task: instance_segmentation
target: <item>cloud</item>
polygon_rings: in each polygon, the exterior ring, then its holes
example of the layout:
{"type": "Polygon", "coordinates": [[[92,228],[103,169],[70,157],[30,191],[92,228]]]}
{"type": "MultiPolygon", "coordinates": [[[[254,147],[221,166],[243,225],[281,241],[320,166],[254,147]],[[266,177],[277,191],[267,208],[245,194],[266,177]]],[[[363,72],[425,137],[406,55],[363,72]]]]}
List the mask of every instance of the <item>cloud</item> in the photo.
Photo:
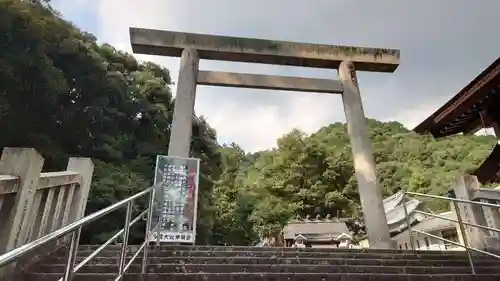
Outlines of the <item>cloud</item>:
{"type": "MultiPolygon", "coordinates": [[[[456,93],[497,57],[500,46],[500,38],[495,36],[497,12],[500,8],[500,0],[482,0],[481,5],[467,0],[396,0],[374,1],[352,0],[318,0],[312,1],[296,0],[254,1],[216,0],[141,0],[80,0],[80,4],[87,5],[93,14],[87,18],[77,17],[73,6],[62,5],[66,0],[55,0],[54,5],[78,26],[93,33],[102,41],[108,42],[123,50],[130,50],[128,28],[132,26],[190,32],[320,43],[395,48],[401,49],[402,55],[401,65],[394,74],[359,73],[359,79],[366,116],[383,120],[397,120],[410,127],[416,125],[456,93]]],[[[345,120],[340,97],[313,94],[206,87],[199,87],[197,92],[196,113],[205,116],[210,124],[216,128],[220,141],[240,143],[245,150],[253,151],[273,146],[277,138],[296,127],[310,134],[326,124],[345,120]]],[[[336,71],[223,62],[202,61],[199,67],[203,69],[337,79],[336,71]]],[[[159,63],[171,70],[173,79],[177,80],[179,59],[139,55],[139,59],[148,59],[159,63]]]]}
{"type": "MultiPolygon", "coordinates": [[[[321,127],[331,122],[330,118],[332,110],[337,110],[336,114],[341,112],[342,105],[340,96],[312,94],[306,95],[296,95],[296,93],[283,93],[283,95],[291,94],[296,96],[290,98],[291,102],[284,108],[277,105],[266,105],[255,107],[243,107],[237,101],[237,99],[223,103],[211,114],[209,120],[210,124],[216,128],[224,128],[219,132],[219,138],[223,141],[230,142],[237,138],[237,143],[243,147],[250,151],[257,151],[274,147],[277,138],[289,132],[294,128],[298,128],[306,132],[315,132],[321,127]],[[332,108],[331,104],[338,104],[332,108]]],[[[265,90],[260,93],[255,94],[265,95],[265,90]]]]}

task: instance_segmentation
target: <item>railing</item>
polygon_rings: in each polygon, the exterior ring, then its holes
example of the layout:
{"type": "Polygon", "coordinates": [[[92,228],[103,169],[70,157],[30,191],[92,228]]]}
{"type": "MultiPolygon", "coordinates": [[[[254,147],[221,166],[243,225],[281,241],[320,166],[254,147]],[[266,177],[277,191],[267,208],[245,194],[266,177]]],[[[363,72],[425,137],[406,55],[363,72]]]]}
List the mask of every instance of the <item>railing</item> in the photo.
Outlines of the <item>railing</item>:
{"type": "Polygon", "coordinates": [[[29,148],[17,148],[5,147],[3,151],[0,162],[0,219],[0,254],[5,253],[28,242],[32,241],[83,217],[89,191],[94,166],[90,158],[70,157],[65,171],[41,173],[44,160],[36,150],[29,148]]]}
{"type": "Polygon", "coordinates": [[[432,195],[410,192],[405,192],[403,196],[408,197],[408,195],[443,200],[451,202],[453,206],[457,219],[450,218],[430,213],[418,210],[412,212],[431,217],[445,220],[457,223],[464,243],[463,244],[443,238],[439,236],[428,233],[424,231],[418,230],[412,228],[411,221],[406,205],[403,203],[406,221],[408,227],[408,231],[411,249],[415,250],[413,238],[413,233],[417,233],[426,236],[460,247],[465,248],[470,265],[472,274],[475,274],[475,268],[472,256],[472,252],[475,252],[487,255],[495,258],[500,259],[500,256],[486,251],[469,246],[465,229],[465,226],[474,227],[500,233],[500,229],[493,228],[486,226],[464,222],[460,213],[458,203],[470,204],[487,207],[496,208],[500,208],[500,205],[483,202],[479,202],[454,198],[432,195]]]}
{"type": "Polygon", "coordinates": [[[142,273],[145,273],[147,264],[149,237],[153,208],[153,202],[156,185],[110,206],[54,231],[38,239],[17,248],[0,256],[0,268],[14,262],[24,256],[28,255],[38,248],[53,242],[62,237],[71,234],[71,239],[64,272],[64,276],[58,280],[70,281],[75,273],[96,256],[107,246],[121,236],[123,237],[119,259],[118,270],[118,274],[115,280],[120,281],[141,251],[143,251],[142,264],[142,273]],[[126,207],[126,214],[124,223],[124,227],[77,265],[75,263],[79,242],[80,234],[82,227],[123,207],[126,207]],[[143,218],[146,214],[146,225],[144,241],[128,262],[126,264],[126,255],[128,247],[128,240],[130,227],[143,218]],[[132,205],[133,201],[149,194],[147,209],[131,220],[132,214],[132,205]]]}

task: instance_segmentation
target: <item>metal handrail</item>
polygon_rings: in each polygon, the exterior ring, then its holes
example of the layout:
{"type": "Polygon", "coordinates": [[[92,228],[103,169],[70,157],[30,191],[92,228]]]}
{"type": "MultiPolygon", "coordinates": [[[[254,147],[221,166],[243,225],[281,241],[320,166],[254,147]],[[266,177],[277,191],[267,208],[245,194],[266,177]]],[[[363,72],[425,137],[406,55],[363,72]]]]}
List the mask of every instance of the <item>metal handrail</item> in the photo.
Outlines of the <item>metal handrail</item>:
{"type": "Polygon", "coordinates": [[[457,217],[457,220],[438,215],[425,212],[419,210],[415,210],[412,212],[436,218],[454,222],[459,224],[460,231],[464,244],[462,244],[419,230],[412,229],[411,223],[406,204],[403,204],[410,243],[412,250],[415,250],[413,239],[413,232],[428,236],[466,249],[471,269],[472,274],[475,274],[475,268],[471,253],[472,251],[487,255],[495,258],[500,259],[500,256],[498,255],[469,246],[464,225],[475,227],[500,233],[500,229],[493,228],[466,222],[463,222],[458,205],[458,203],[462,203],[495,208],[500,208],[500,205],[484,202],[480,202],[468,200],[426,194],[411,192],[404,192],[404,198],[409,197],[406,195],[410,195],[424,197],[449,201],[453,203],[455,212],[457,217]]]}
{"type": "MultiPolygon", "coordinates": [[[[459,223],[459,221],[454,219],[443,216],[438,215],[421,211],[417,210],[414,210],[413,212],[421,214],[432,217],[441,219],[457,223],[459,223]]],[[[469,226],[475,227],[500,233],[500,229],[493,228],[476,224],[466,222],[462,222],[462,224],[469,226]]]]}
{"type": "MultiPolygon", "coordinates": [[[[426,235],[433,238],[455,245],[455,246],[464,247],[463,245],[457,242],[452,241],[439,236],[434,235],[426,232],[417,230],[412,230],[415,232],[426,235]]],[[[500,259],[500,256],[495,254],[484,251],[473,247],[469,247],[470,249],[471,250],[496,258],[500,259]]]]}
{"type": "MultiPolygon", "coordinates": [[[[125,229],[122,229],[119,231],[93,252],[86,258],[77,265],[74,268],[74,272],[77,272],[79,270],[86,264],[101,252],[104,248],[110,244],[123,234],[124,230],[125,229]]],[[[135,223],[141,219],[148,210],[145,210],[144,212],[137,216],[134,220],[130,222],[130,226],[134,225],[135,223]]]]}
{"type": "Polygon", "coordinates": [[[153,208],[153,204],[154,194],[157,187],[161,186],[162,183],[156,185],[120,201],[108,207],[89,215],[33,241],[23,245],[4,254],[0,255],[0,267],[7,265],[30,253],[38,248],[54,241],[66,235],[71,234],[71,240],[64,275],[60,280],[67,281],[71,281],[73,275],[107,246],[119,237],[123,235],[123,239],[118,270],[118,275],[114,281],[121,280],[126,271],[138,255],[143,249],[142,273],[145,273],[147,262],[149,238],[153,208]],[[125,222],[125,226],[115,234],[102,245],[76,266],[75,265],[76,254],[78,250],[78,245],[80,236],[81,228],[86,225],[97,220],[102,217],[124,206],[127,207],[125,222]],[[145,236],[144,241],[138,250],[127,264],[125,264],[125,257],[128,246],[128,239],[130,227],[142,218],[147,213],[145,236]],[[132,205],[135,200],[144,196],[149,194],[148,208],[131,221],[132,205]]]}
{"type": "Polygon", "coordinates": [[[461,203],[465,203],[475,205],[485,206],[487,207],[500,208],[500,205],[491,203],[474,201],[461,199],[454,198],[441,196],[425,194],[412,192],[404,192],[404,194],[425,197],[430,198],[439,199],[461,203]]]}

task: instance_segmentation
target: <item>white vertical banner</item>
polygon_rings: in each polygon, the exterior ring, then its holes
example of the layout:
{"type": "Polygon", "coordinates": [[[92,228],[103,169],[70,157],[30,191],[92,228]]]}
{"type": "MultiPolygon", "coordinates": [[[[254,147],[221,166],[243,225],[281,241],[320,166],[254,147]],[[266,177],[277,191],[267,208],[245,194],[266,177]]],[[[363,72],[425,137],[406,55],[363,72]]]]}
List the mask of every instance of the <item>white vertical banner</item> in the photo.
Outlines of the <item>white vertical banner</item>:
{"type": "Polygon", "coordinates": [[[158,155],[157,157],[154,184],[162,184],[155,192],[152,226],[149,238],[151,242],[158,241],[165,243],[195,243],[197,214],[199,174],[199,167],[200,163],[199,159],[193,158],[186,158],[158,155]]]}

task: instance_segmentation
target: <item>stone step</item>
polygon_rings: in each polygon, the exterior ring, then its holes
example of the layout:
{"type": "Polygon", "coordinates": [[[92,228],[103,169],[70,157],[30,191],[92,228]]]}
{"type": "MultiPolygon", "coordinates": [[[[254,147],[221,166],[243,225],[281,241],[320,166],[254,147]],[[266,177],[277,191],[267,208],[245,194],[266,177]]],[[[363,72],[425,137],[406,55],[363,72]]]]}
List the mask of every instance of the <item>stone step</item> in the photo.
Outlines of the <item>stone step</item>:
{"type": "MultiPolygon", "coordinates": [[[[327,248],[309,248],[301,249],[277,247],[270,248],[268,247],[233,246],[212,246],[204,245],[194,246],[172,245],[159,245],[161,246],[151,245],[149,249],[159,249],[169,251],[214,251],[218,252],[222,251],[226,252],[230,252],[234,251],[238,252],[261,251],[293,252],[314,252],[312,253],[325,252],[329,253],[334,252],[344,253],[342,252],[355,252],[357,253],[362,252],[369,253],[392,254],[425,253],[431,255],[444,255],[448,256],[459,255],[464,255],[465,251],[422,251],[400,250],[374,249],[351,249],[335,248],[331,249],[327,248]]],[[[100,245],[80,245],[79,250],[84,251],[93,251],[100,247],[100,245]]],[[[105,250],[115,250],[117,251],[121,249],[121,245],[109,245],[105,250]]],[[[128,248],[135,252],[139,247],[138,245],[130,245],[128,248]]]]}
{"type": "MultiPolygon", "coordinates": [[[[369,273],[365,274],[357,273],[176,273],[163,274],[151,273],[144,276],[140,274],[126,274],[122,281],[137,281],[141,280],[148,281],[246,281],[250,280],[269,281],[495,281],[500,280],[499,275],[467,274],[460,275],[454,274],[424,274],[420,275],[416,274],[375,274],[369,273]]],[[[103,281],[114,280],[117,274],[76,274],[72,281],[103,281]]],[[[62,276],[59,274],[48,274],[30,273],[25,276],[28,281],[45,281],[56,280],[62,276]]]]}
{"type": "MultiPolygon", "coordinates": [[[[147,266],[147,273],[227,273],[248,272],[253,273],[257,272],[278,273],[306,273],[310,272],[317,273],[386,273],[395,274],[399,273],[416,274],[468,274],[472,272],[469,266],[455,267],[415,266],[411,267],[399,266],[354,266],[308,265],[301,264],[295,265],[273,265],[251,264],[189,264],[185,265],[173,264],[155,264],[147,266]]],[[[117,265],[105,265],[100,264],[96,265],[85,266],[78,272],[85,273],[113,273],[117,272],[117,265]]],[[[65,264],[42,264],[30,272],[34,273],[36,272],[47,273],[64,273],[65,264]]],[[[476,273],[489,274],[500,273],[500,267],[475,267],[476,273]]],[[[141,265],[133,265],[129,268],[128,273],[140,273],[142,268],[141,265]]]]}
{"type": "MultiPolygon", "coordinates": [[[[318,264],[341,265],[357,265],[398,266],[463,266],[469,266],[468,260],[450,260],[436,259],[430,260],[408,259],[386,259],[332,258],[312,258],[308,257],[304,258],[280,258],[258,257],[148,257],[149,264],[164,264],[168,263],[181,264],[318,264]]],[[[96,257],[88,263],[95,264],[118,264],[119,257],[96,257]]],[[[54,264],[64,264],[67,258],[63,257],[52,257],[47,261],[54,264]]],[[[482,266],[498,266],[500,263],[495,260],[485,260],[480,262],[482,266]]],[[[140,263],[142,258],[137,258],[133,263],[140,263]]],[[[77,263],[85,258],[83,257],[77,257],[77,263]]]]}
{"type": "MultiPolygon", "coordinates": [[[[468,260],[466,253],[459,255],[446,255],[426,254],[425,252],[413,253],[402,253],[398,254],[363,252],[315,252],[264,251],[230,251],[218,251],[214,252],[204,251],[174,251],[153,249],[148,252],[149,257],[239,257],[267,257],[271,258],[280,257],[299,257],[303,258],[307,257],[324,258],[344,258],[381,259],[420,259],[433,260],[437,259],[456,260],[468,260]]],[[[107,250],[105,249],[98,254],[99,257],[117,257],[120,255],[120,251],[116,250],[107,250]]],[[[87,250],[77,252],[78,257],[86,257],[93,253],[93,251],[87,250]]],[[[493,258],[484,255],[474,257],[475,260],[493,260],[493,258]]],[[[67,254],[64,252],[60,252],[53,256],[63,257],[67,254]]],[[[134,252],[130,251],[129,250],[128,255],[133,255],[134,252]]]]}

